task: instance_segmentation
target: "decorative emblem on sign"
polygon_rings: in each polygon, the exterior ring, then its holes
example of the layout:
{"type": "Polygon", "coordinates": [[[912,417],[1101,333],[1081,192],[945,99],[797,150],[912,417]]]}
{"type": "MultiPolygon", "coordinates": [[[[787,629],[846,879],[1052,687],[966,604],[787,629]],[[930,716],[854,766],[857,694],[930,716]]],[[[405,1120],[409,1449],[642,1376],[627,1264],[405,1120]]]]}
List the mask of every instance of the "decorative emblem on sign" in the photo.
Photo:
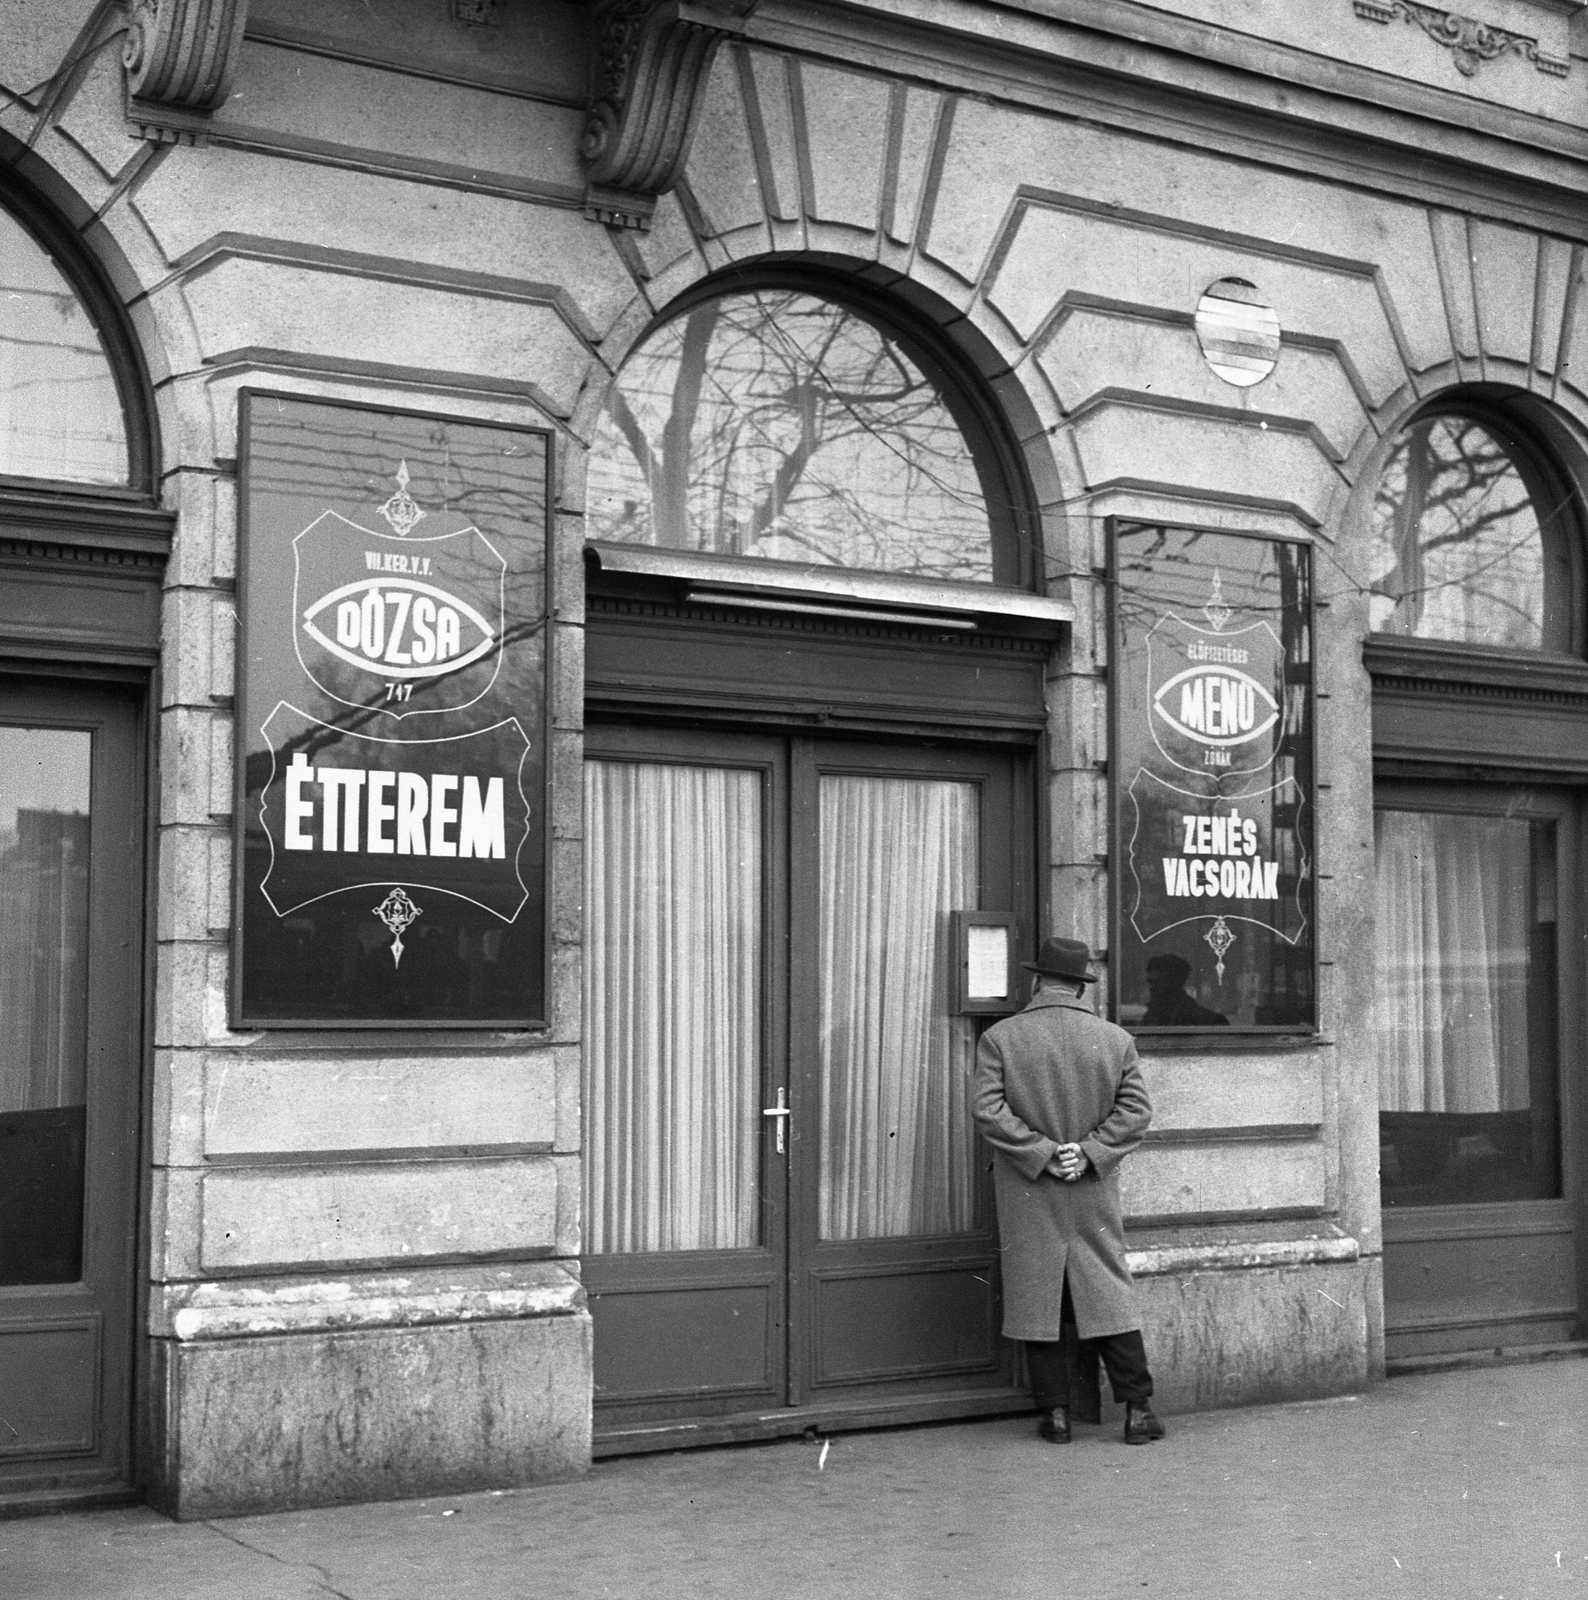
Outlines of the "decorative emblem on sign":
{"type": "Polygon", "coordinates": [[[1180,770],[1199,774],[1254,773],[1269,767],[1284,731],[1282,702],[1269,686],[1283,683],[1281,640],[1265,620],[1226,633],[1235,611],[1224,599],[1222,573],[1215,567],[1206,603],[1200,609],[1210,625],[1203,629],[1171,611],[1162,614],[1146,637],[1154,739],[1163,755],[1180,770]]]}
{"type": "Polygon", "coordinates": [[[1215,954],[1217,982],[1222,986],[1225,972],[1225,957],[1236,940],[1236,936],[1230,929],[1224,917],[1220,915],[1215,920],[1212,926],[1204,936],[1205,941],[1215,954]]]}
{"type": "Polygon", "coordinates": [[[411,496],[408,489],[410,478],[406,459],[402,459],[395,477],[399,489],[380,507],[380,514],[394,530],[399,538],[406,539],[416,525],[425,517],[426,513],[411,496]]]}
{"type": "Polygon", "coordinates": [[[489,692],[498,671],[503,630],[505,559],[473,525],[418,538],[412,532],[428,514],[409,496],[406,462],[397,471],[398,490],[378,509],[393,531],[366,528],[334,511],[324,512],[294,538],[296,631],[294,641],[301,667],[322,691],[344,704],[378,711],[395,718],[460,710],[489,692]]]}
{"type": "Polygon", "coordinates": [[[1215,568],[1211,585],[1209,598],[1202,610],[1214,632],[1222,632],[1233,615],[1232,609],[1224,603],[1222,588],[1222,575],[1219,569],[1215,568]]]}
{"type": "Polygon", "coordinates": [[[399,967],[404,948],[401,935],[423,913],[401,887],[394,887],[382,901],[372,911],[394,936],[391,951],[394,967],[399,967]]]}

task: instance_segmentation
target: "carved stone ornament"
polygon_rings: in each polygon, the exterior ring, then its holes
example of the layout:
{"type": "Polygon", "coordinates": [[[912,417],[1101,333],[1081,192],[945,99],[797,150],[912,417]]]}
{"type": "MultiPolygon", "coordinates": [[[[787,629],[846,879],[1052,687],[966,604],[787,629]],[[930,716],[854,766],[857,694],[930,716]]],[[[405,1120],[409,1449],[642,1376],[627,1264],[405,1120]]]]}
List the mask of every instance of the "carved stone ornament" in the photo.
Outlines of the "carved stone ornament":
{"type": "Polygon", "coordinates": [[[1385,24],[1398,17],[1418,25],[1429,38],[1451,50],[1457,71],[1468,78],[1474,76],[1481,64],[1511,52],[1530,60],[1538,70],[1552,76],[1567,76],[1571,60],[1543,49],[1535,38],[1471,19],[1418,0],[1354,0],[1354,11],[1359,18],[1385,24]]]}
{"type": "Polygon", "coordinates": [[[203,137],[209,116],[224,102],[231,88],[241,50],[248,0],[136,0],[131,12],[123,53],[128,97],[128,115],[145,138],[161,142],[192,142],[203,137]]]}
{"type": "Polygon", "coordinates": [[[641,229],[649,228],[657,197],[674,186],[686,159],[698,115],[701,94],[721,40],[738,32],[757,0],[597,0],[592,9],[592,98],[580,148],[588,172],[584,214],[596,221],[641,229]]]}

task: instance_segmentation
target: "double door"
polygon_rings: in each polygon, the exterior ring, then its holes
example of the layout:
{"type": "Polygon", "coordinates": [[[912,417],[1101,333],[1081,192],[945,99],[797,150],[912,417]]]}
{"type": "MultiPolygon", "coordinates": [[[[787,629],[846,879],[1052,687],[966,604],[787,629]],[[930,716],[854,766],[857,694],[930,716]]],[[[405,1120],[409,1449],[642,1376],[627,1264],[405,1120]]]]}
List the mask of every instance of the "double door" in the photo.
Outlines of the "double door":
{"type": "Polygon", "coordinates": [[[137,702],[114,690],[0,679],[0,1505],[48,1503],[125,1486],[129,1481],[139,1107],[142,825],[138,802],[142,766],[137,702]]]}
{"type": "Polygon", "coordinates": [[[953,1010],[949,914],[957,910],[1024,911],[1029,897],[1029,783],[1022,751],[593,726],[586,737],[585,1274],[594,1319],[597,1448],[620,1449],[682,1437],[719,1437],[847,1414],[927,1415],[996,1407],[1012,1391],[998,1324],[998,1287],[990,1177],[968,1116],[967,1087],[979,1023],[953,1010]]]}

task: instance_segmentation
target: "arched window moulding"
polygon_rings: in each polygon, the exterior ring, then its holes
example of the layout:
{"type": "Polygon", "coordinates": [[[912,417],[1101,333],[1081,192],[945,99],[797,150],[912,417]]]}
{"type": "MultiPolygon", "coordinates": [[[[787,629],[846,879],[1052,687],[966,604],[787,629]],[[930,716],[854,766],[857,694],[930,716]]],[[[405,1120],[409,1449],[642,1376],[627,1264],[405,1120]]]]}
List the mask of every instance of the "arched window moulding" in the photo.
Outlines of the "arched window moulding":
{"type": "Polygon", "coordinates": [[[93,486],[127,487],[131,474],[128,428],[116,376],[90,311],[51,254],[10,213],[0,211],[0,346],[6,353],[0,368],[0,476],[93,486]]]}
{"type": "Polygon", "coordinates": [[[1372,634],[1384,640],[1424,641],[1434,645],[1583,656],[1583,534],[1579,492],[1532,422],[1542,420],[1458,391],[1423,409],[1395,434],[1376,476],[1367,515],[1368,601],[1372,634]]]}
{"type": "Polygon", "coordinates": [[[0,537],[6,528],[55,546],[122,550],[164,559],[170,549],[175,517],[158,503],[159,424],[143,350],[119,289],[134,279],[109,227],[84,228],[77,202],[39,157],[17,152],[0,175],[0,269],[9,292],[0,303],[0,500],[0,537]],[[96,247],[91,255],[83,247],[85,232],[96,247]]]}
{"type": "Polygon", "coordinates": [[[830,296],[808,280],[778,282],[774,274],[761,284],[727,283],[691,293],[648,332],[624,362],[592,430],[585,513],[592,557],[602,570],[686,579],[696,597],[740,594],[739,604],[787,610],[791,591],[849,607],[865,602],[910,608],[908,617],[873,610],[868,620],[920,620],[924,610],[946,628],[976,628],[978,616],[1002,615],[1047,628],[1071,620],[1072,607],[1015,588],[1035,576],[1021,544],[1035,518],[1017,513],[1011,452],[999,449],[992,417],[979,420],[962,383],[884,314],[850,303],[836,283],[830,296]],[[782,599],[753,598],[763,591],[780,591],[782,599]]]}

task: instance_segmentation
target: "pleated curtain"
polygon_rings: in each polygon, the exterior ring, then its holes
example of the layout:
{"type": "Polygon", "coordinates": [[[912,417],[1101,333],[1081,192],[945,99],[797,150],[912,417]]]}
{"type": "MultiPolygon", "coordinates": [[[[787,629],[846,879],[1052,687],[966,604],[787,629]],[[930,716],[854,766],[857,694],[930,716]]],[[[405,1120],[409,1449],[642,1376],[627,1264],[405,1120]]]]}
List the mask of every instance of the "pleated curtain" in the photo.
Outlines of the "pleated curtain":
{"type": "Polygon", "coordinates": [[[87,928],[89,820],[86,815],[41,809],[11,811],[16,830],[8,840],[0,835],[0,1114],[84,1104],[87,1019],[87,928]]]}
{"type": "Polygon", "coordinates": [[[827,1241],[964,1232],[974,1226],[974,1137],[967,1110],[966,1079],[976,1045],[971,1019],[950,1015],[949,912],[977,906],[978,792],[972,783],[827,774],[820,781],[819,1050],[822,1115],[819,1173],[819,1233],[827,1241]]]}
{"type": "Polygon", "coordinates": [[[1376,815],[1377,1033],[1380,1108],[1387,1111],[1477,1113],[1524,1109],[1529,1105],[1528,971],[1531,918],[1531,832],[1527,820],[1384,810],[1376,815]]]}
{"type": "Polygon", "coordinates": [[[589,1249],[594,1252],[680,1251],[747,1247],[756,1243],[762,996],[762,777],[751,770],[594,760],[586,768],[585,1106],[589,1135],[584,1197],[589,1249]]]}

